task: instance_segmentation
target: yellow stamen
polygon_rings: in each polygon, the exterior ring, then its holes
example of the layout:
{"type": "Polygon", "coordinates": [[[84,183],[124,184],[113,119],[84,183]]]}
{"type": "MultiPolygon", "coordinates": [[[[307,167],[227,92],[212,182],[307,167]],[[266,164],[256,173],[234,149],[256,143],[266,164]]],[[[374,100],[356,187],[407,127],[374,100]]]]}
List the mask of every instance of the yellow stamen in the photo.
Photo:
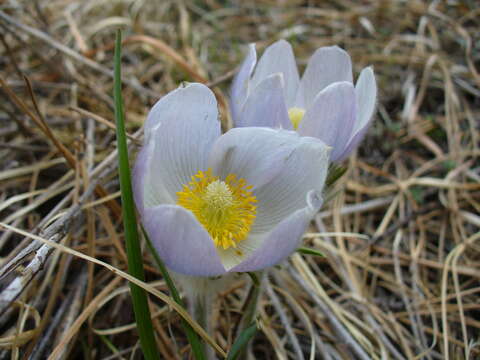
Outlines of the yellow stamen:
{"type": "Polygon", "coordinates": [[[190,182],[184,185],[182,191],[177,192],[177,204],[191,211],[212,237],[216,246],[225,249],[232,247],[237,247],[237,243],[245,239],[248,235],[255,219],[256,215],[256,207],[254,204],[257,200],[247,183],[243,178],[237,179],[236,174],[229,174],[224,181],[213,175],[210,168],[206,172],[200,171],[192,177],[190,182]]]}
{"type": "Polygon", "coordinates": [[[305,110],[301,108],[295,107],[293,107],[288,110],[288,114],[291,122],[292,123],[295,130],[297,130],[299,125],[302,120],[305,113],[305,110]]]}

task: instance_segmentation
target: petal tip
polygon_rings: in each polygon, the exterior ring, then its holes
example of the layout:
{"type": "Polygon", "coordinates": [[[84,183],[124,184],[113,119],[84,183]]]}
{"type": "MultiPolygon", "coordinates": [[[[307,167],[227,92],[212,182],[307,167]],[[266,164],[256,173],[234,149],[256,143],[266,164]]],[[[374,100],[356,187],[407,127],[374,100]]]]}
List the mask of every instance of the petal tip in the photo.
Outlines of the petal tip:
{"type": "Polygon", "coordinates": [[[286,46],[291,48],[291,44],[287,41],[284,39],[280,39],[270,45],[269,47],[274,46],[286,46]]]}
{"type": "Polygon", "coordinates": [[[316,54],[332,53],[336,53],[349,59],[350,59],[350,56],[346,50],[337,45],[329,45],[331,46],[326,46],[318,48],[314,53],[313,56],[318,55],[316,54]]]}
{"type": "Polygon", "coordinates": [[[307,195],[306,201],[307,203],[308,209],[311,211],[312,215],[319,211],[323,204],[323,198],[319,192],[315,190],[311,190],[307,195]]]}

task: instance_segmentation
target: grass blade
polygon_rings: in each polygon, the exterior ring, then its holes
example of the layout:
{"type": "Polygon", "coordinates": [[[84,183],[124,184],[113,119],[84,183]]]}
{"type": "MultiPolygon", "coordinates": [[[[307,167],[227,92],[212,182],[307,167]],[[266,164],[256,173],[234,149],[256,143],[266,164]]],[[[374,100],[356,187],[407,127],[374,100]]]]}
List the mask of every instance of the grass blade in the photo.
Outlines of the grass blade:
{"type": "MultiPolygon", "coordinates": [[[[133,198],[127,147],[124,123],[124,117],[121,81],[121,31],[117,30],[116,36],[114,62],[114,86],[115,116],[117,128],[117,141],[119,165],[119,172],[125,236],[128,261],[128,270],[131,275],[143,281],[145,280],[143,265],[136,220],[133,198]]],[[[130,289],[134,312],[141,346],[145,359],[150,360],[159,359],[159,354],[156,345],[146,292],[135,284],[130,283],[130,289]]]]}
{"type": "Polygon", "coordinates": [[[323,257],[325,257],[325,255],[321,252],[315,249],[306,247],[301,247],[296,250],[296,251],[302,254],[318,256],[323,257]]]}
{"type": "MultiPolygon", "coordinates": [[[[180,305],[185,308],[184,304],[178,292],[174,283],[169,274],[167,269],[152,244],[147,234],[143,228],[142,229],[150,251],[153,255],[155,261],[162,275],[165,280],[171,294],[174,300],[180,305]]],[[[196,360],[202,360],[206,359],[204,348],[197,334],[191,326],[182,318],[181,319],[182,326],[186,334],[188,340],[191,346],[192,352],[196,360]]]]}
{"type": "Polygon", "coordinates": [[[238,358],[238,357],[244,350],[249,341],[251,340],[258,330],[256,322],[255,322],[249,326],[241,332],[235,341],[230,350],[227,357],[227,360],[234,360],[238,358]]]}

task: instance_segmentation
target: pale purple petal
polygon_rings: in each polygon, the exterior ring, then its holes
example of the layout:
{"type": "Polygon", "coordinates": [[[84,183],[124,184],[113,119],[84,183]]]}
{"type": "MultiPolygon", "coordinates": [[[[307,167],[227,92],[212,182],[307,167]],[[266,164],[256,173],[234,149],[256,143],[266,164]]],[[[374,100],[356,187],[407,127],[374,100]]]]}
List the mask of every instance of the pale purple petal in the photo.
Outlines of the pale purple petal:
{"type": "Polygon", "coordinates": [[[368,130],[369,126],[365,126],[364,128],[356,132],[353,137],[352,137],[343,151],[336,159],[331,161],[339,162],[343,160],[350,155],[353,150],[358,146],[363,139],[368,130]]]}
{"type": "Polygon", "coordinates": [[[358,116],[352,135],[347,145],[342,153],[337,157],[336,161],[340,161],[347,157],[360,143],[367,132],[372,120],[376,102],[377,92],[377,87],[372,67],[367,68],[363,69],[356,84],[355,90],[357,102],[358,116]]]}
{"type": "Polygon", "coordinates": [[[301,108],[307,109],[312,105],[314,100],[318,93],[332,83],[344,81],[353,82],[352,68],[351,59],[347,52],[337,46],[331,46],[329,47],[323,47],[317,50],[310,59],[303,75],[300,83],[295,105],[301,108]]]}
{"type": "Polygon", "coordinates": [[[218,114],[215,96],[207,87],[201,84],[189,84],[184,88],[180,88],[166,96],[165,107],[160,105],[156,114],[160,118],[156,121],[160,124],[154,128],[146,141],[152,141],[154,145],[153,153],[150,159],[149,167],[152,187],[160,183],[175,200],[177,192],[181,190],[182,186],[190,181],[191,177],[200,170],[206,170],[208,154],[214,142],[220,135],[220,124],[217,118],[218,114]]]}
{"type": "Polygon", "coordinates": [[[283,75],[278,73],[270,76],[265,79],[255,88],[251,91],[235,125],[237,127],[245,127],[249,126],[266,127],[292,129],[292,125],[289,119],[288,112],[283,93],[283,75]]]}
{"type": "Polygon", "coordinates": [[[230,258],[230,263],[234,264],[229,270],[239,264],[235,271],[252,271],[274,265],[282,260],[298,247],[298,242],[308,223],[315,213],[321,208],[323,201],[321,195],[318,191],[312,190],[307,195],[305,201],[307,206],[294,212],[278,223],[270,231],[262,233],[251,233],[248,238],[238,243],[238,248],[228,254],[230,258]]]}
{"type": "MultiPolygon", "coordinates": [[[[306,208],[298,210],[279,223],[270,233],[256,236],[264,236],[261,246],[257,249],[243,262],[231,269],[232,272],[238,272],[257,271],[275,265],[283,260],[299,247],[301,238],[313,215],[309,208],[306,208]]],[[[240,241],[239,248],[241,249],[249,244],[244,244],[240,241]]]]}
{"type": "Polygon", "coordinates": [[[145,207],[149,207],[161,204],[166,204],[174,202],[174,200],[171,195],[166,190],[162,183],[152,179],[151,172],[152,167],[151,165],[154,147],[154,143],[151,141],[145,144],[138,153],[132,173],[133,195],[138,212],[142,215],[145,207]]]}
{"type": "Polygon", "coordinates": [[[179,206],[173,205],[163,205],[145,209],[145,215],[143,219],[144,227],[161,259],[164,261],[167,267],[176,272],[187,275],[198,276],[216,276],[225,273],[225,269],[222,265],[215,246],[211,238],[208,233],[195,218],[192,213],[179,206]]]}
{"type": "Polygon", "coordinates": [[[363,69],[356,84],[355,89],[356,96],[358,107],[359,114],[355,129],[357,131],[361,130],[366,126],[368,126],[372,118],[375,108],[377,93],[377,88],[374,73],[372,67],[368,67],[363,69]]]}
{"type": "Polygon", "coordinates": [[[286,102],[288,108],[292,107],[294,103],[297,90],[299,83],[299,75],[292,48],[288,42],[284,40],[279,40],[267,48],[260,59],[257,65],[251,81],[252,87],[255,87],[266,78],[271,75],[277,73],[282,73],[284,78],[284,94],[286,102]]]}
{"type": "Polygon", "coordinates": [[[306,112],[303,119],[300,124],[298,131],[302,136],[309,136],[318,138],[333,148],[331,154],[331,160],[335,162],[343,152],[352,135],[356,119],[356,105],[355,90],[353,84],[349,82],[338,82],[330,85],[318,94],[313,103],[306,112]]]}
{"type": "Polygon", "coordinates": [[[322,191],[328,167],[328,155],[331,149],[321,141],[310,137],[301,137],[297,132],[282,130],[275,130],[267,128],[235,128],[220,137],[214,144],[209,161],[210,166],[216,175],[224,178],[231,173],[246,180],[253,188],[254,194],[258,199],[257,216],[251,232],[257,233],[268,232],[277,224],[292,213],[306,206],[306,196],[312,190],[322,191]]]}
{"type": "Polygon", "coordinates": [[[254,69],[257,59],[255,47],[255,44],[250,44],[249,46],[248,53],[237,74],[234,79],[231,90],[231,99],[230,104],[233,121],[236,127],[237,123],[240,116],[241,110],[246,99],[247,98],[249,81],[254,69]]]}
{"type": "Polygon", "coordinates": [[[282,171],[284,166],[292,152],[296,150],[297,144],[301,139],[298,134],[292,131],[255,127],[233,128],[220,137],[213,145],[209,160],[209,166],[217,176],[224,178],[232,173],[246,180],[248,184],[253,186],[254,189],[258,188],[271,181],[282,171]]]}
{"type": "Polygon", "coordinates": [[[307,195],[313,192],[322,193],[328,169],[330,148],[318,139],[307,137],[298,137],[297,139],[289,138],[289,151],[278,166],[282,169],[267,183],[255,189],[254,193],[257,198],[257,216],[252,228],[252,233],[261,233],[269,231],[291,214],[307,205],[313,207],[319,203],[307,195]]]}
{"type": "Polygon", "coordinates": [[[133,195],[136,207],[139,213],[143,215],[144,203],[144,188],[145,178],[147,174],[148,168],[149,159],[151,152],[151,148],[154,146],[147,147],[149,146],[144,145],[140,150],[136,158],[131,177],[132,177],[132,185],[133,195]]]}

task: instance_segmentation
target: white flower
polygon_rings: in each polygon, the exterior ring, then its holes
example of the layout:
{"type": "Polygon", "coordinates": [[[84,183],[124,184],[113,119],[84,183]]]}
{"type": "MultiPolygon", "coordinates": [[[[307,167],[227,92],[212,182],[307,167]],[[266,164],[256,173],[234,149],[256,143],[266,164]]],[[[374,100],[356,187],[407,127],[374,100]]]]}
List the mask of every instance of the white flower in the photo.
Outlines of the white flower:
{"type": "Polygon", "coordinates": [[[352,68],[350,56],[337,46],[323,47],[317,50],[310,59],[303,75],[300,80],[292,48],[288,42],[280,40],[267,48],[258,62],[254,44],[250,45],[248,54],[233,83],[231,94],[231,109],[235,127],[260,126],[298,130],[299,135],[319,138],[332,148],[331,161],[341,161],[359,144],[369,127],[375,108],[377,90],[373,70],[370,66],[362,70],[355,86],[353,84],[352,68]]]}
{"type": "Polygon", "coordinates": [[[212,276],[232,272],[254,271],[277,264],[297,248],[302,235],[321,203],[320,196],[327,172],[329,147],[318,139],[303,137],[291,131],[262,128],[238,128],[221,135],[215,96],[205,85],[189,84],[170,93],[157,102],[150,112],[145,125],[145,142],[137,158],[133,174],[135,200],[143,224],[157,251],[167,266],[178,273],[197,276],[212,276]]]}

